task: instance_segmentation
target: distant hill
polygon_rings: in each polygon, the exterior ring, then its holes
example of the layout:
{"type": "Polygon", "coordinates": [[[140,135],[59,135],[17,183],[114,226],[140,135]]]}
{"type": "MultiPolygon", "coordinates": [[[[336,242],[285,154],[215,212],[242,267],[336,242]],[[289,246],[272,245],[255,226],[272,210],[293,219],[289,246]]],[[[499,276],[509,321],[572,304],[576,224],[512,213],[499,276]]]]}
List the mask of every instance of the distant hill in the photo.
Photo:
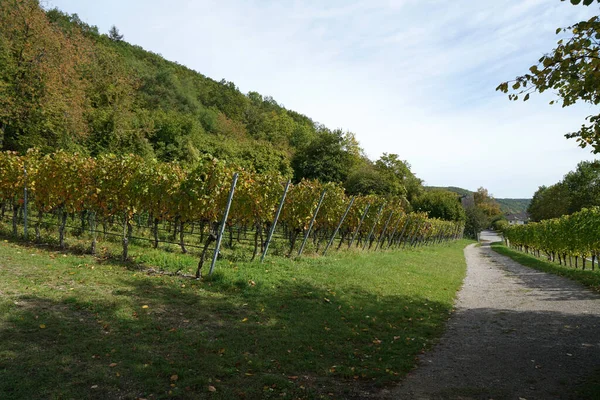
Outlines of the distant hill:
{"type": "Polygon", "coordinates": [[[425,189],[428,190],[434,190],[438,189],[450,191],[458,194],[462,196],[472,194],[473,192],[469,190],[457,187],[451,187],[453,186],[447,187],[442,187],[426,186],[425,189]]]}
{"type": "Polygon", "coordinates": [[[504,214],[516,214],[526,212],[527,208],[532,200],[530,199],[509,199],[507,198],[503,199],[498,198],[494,199],[500,204],[500,207],[504,214]]]}
{"type": "MultiPolygon", "coordinates": [[[[499,204],[501,209],[504,214],[515,214],[525,212],[527,208],[531,201],[531,199],[522,199],[500,198],[495,198],[496,202],[499,204]]],[[[446,190],[457,193],[462,196],[472,194],[473,192],[469,190],[457,187],[438,187],[428,186],[424,188],[427,190],[432,190],[439,189],[446,190]]]]}

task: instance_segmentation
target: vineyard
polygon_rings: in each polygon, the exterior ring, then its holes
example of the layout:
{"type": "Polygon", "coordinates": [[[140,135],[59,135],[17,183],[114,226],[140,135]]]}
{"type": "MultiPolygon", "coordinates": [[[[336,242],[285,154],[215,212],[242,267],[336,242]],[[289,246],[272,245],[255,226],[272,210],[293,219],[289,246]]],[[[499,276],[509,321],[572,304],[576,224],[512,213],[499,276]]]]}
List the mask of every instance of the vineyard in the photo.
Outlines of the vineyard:
{"type": "Polygon", "coordinates": [[[156,248],[177,246],[181,252],[196,252],[200,258],[195,276],[200,277],[204,263],[212,257],[211,272],[218,256],[251,260],[265,257],[268,251],[275,255],[300,256],[304,253],[325,255],[328,251],[344,249],[379,250],[433,244],[462,237],[464,226],[459,223],[427,218],[427,214],[406,212],[407,202],[402,198],[367,196],[347,197],[341,185],[304,180],[294,185],[277,173],[256,173],[209,158],[191,167],[145,160],[135,155],[106,155],[95,158],[60,151],[45,156],[31,150],[25,155],[9,152],[0,153],[0,200],[2,221],[12,221],[12,235],[19,236],[21,231],[26,240],[43,241],[43,235],[57,235],[57,245],[64,249],[67,234],[89,240],[89,251],[95,255],[99,240],[122,242],[122,259],[128,260],[128,245],[132,240],[156,248]]]}
{"type": "Polygon", "coordinates": [[[572,266],[575,258],[575,267],[578,267],[580,258],[584,270],[586,266],[586,260],[591,259],[591,265],[593,270],[596,261],[600,255],[600,208],[596,207],[589,209],[584,209],[579,212],[553,219],[544,220],[540,222],[506,227],[503,234],[513,248],[540,256],[542,251],[551,261],[558,261],[559,264],[572,266]]]}

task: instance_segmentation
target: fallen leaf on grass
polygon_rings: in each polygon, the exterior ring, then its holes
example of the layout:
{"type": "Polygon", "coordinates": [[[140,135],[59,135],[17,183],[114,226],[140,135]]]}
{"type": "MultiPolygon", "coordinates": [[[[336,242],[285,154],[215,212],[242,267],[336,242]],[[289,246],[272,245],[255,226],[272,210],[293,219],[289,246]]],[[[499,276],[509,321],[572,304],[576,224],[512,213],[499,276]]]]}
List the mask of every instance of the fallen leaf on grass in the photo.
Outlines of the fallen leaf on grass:
{"type": "Polygon", "coordinates": [[[210,385],[208,387],[208,391],[212,392],[216,392],[216,388],[214,386],[210,385]]]}
{"type": "Polygon", "coordinates": [[[117,363],[112,363],[108,365],[110,366],[109,367],[113,368],[117,366],[117,363]]]}
{"type": "Polygon", "coordinates": [[[170,378],[171,381],[177,381],[178,379],[178,375],[172,375],[170,378]]]}
{"type": "Polygon", "coordinates": [[[248,320],[248,318],[244,318],[244,320],[243,318],[241,322],[247,322],[248,320]]]}
{"type": "Polygon", "coordinates": [[[143,305],[142,308],[145,309],[149,308],[149,306],[147,305],[143,305]]]}
{"type": "Polygon", "coordinates": [[[39,327],[41,329],[45,329],[46,327],[46,325],[44,324],[40,324],[39,327]]]}

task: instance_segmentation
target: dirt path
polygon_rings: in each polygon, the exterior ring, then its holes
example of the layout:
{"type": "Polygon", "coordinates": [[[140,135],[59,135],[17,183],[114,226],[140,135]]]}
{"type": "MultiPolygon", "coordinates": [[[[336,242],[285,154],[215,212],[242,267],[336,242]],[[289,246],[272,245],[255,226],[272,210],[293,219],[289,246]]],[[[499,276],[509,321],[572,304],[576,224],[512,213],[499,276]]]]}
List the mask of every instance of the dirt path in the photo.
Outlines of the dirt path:
{"type": "Polygon", "coordinates": [[[492,251],[488,244],[481,247],[470,246],[465,249],[468,271],[464,286],[459,295],[455,314],[449,322],[448,328],[439,345],[432,351],[421,358],[419,367],[411,373],[400,387],[387,394],[386,399],[516,399],[572,399],[574,387],[584,378],[600,367],[600,297],[576,283],[566,279],[532,270],[492,251]]]}

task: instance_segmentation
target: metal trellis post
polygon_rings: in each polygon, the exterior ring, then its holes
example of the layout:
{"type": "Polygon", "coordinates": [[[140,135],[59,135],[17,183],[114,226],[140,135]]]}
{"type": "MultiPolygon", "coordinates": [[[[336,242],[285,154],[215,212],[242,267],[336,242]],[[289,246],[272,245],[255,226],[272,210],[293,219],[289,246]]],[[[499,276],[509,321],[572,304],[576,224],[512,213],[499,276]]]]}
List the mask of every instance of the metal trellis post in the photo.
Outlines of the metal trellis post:
{"type": "Polygon", "coordinates": [[[285,187],[280,203],[269,232],[267,239],[265,243],[265,248],[261,257],[260,262],[262,263],[266,255],[277,223],[284,204],[289,187],[291,183],[291,180],[288,180],[285,187]]]}
{"type": "Polygon", "coordinates": [[[396,225],[395,223],[395,227],[390,236],[387,242],[387,247],[389,248],[391,245],[399,227],[402,221],[402,215],[401,215],[398,220],[398,222],[396,225]]]}
{"type": "Polygon", "coordinates": [[[309,225],[308,229],[304,237],[303,243],[302,244],[298,252],[298,256],[301,256],[302,253],[311,231],[315,220],[322,203],[325,195],[326,193],[326,189],[324,189],[322,193],[319,201],[312,218],[309,225]]]}
{"type": "Polygon", "coordinates": [[[217,259],[227,219],[229,212],[238,178],[238,173],[233,174],[233,178],[228,198],[221,225],[220,225],[214,252],[209,272],[209,276],[212,275],[217,259]]]}
{"type": "Polygon", "coordinates": [[[380,207],[374,223],[372,228],[363,247],[363,250],[365,250],[370,241],[371,238],[373,234],[377,224],[379,222],[380,216],[383,210],[384,204],[386,203],[383,203],[380,207]]]}
{"type": "Polygon", "coordinates": [[[370,207],[370,204],[366,204],[368,205],[366,206],[362,216],[356,229],[355,233],[354,233],[350,242],[348,245],[348,248],[352,248],[351,247],[357,236],[365,218],[367,214],[370,207]]]}
{"type": "Polygon", "coordinates": [[[336,236],[352,206],[355,200],[355,196],[354,198],[353,196],[348,206],[339,223],[332,236],[325,249],[323,253],[323,256],[325,256],[329,248],[333,242],[336,236]]]}
{"type": "Polygon", "coordinates": [[[377,251],[378,248],[380,247],[383,240],[389,224],[393,215],[394,211],[392,210],[387,220],[380,237],[374,250],[377,251]]]}

